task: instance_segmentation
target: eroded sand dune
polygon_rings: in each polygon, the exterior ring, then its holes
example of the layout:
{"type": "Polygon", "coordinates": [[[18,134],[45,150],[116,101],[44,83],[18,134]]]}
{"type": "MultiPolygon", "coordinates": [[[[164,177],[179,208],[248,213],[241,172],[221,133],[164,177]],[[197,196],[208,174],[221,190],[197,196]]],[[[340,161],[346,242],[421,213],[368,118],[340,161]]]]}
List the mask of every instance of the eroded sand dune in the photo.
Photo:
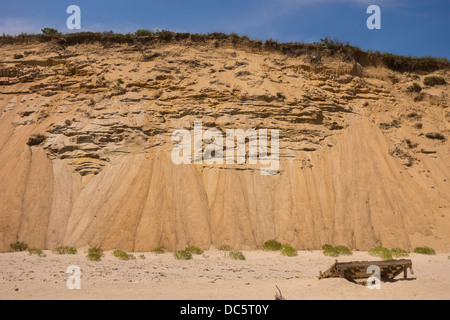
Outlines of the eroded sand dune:
{"type": "MultiPolygon", "coordinates": [[[[422,85],[425,74],[397,73],[382,67],[354,65],[332,57],[324,57],[322,67],[311,66],[307,54],[294,58],[275,53],[259,52],[226,46],[178,44],[164,44],[144,46],[87,44],[68,46],[63,49],[50,42],[0,46],[0,138],[0,251],[9,251],[9,244],[18,240],[43,249],[52,249],[62,245],[101,247],[106,250],[117,248],[132,251],[149,251],[158,247],[174,250],[193,245],[206,249],[227,244],[236,249],[255,249],[268,239],[289,243],[298,249],[318,249],[325,243],[346,245],[354,249],[366,250],[378,245],[408,249],[426,244],[442,251],[450,247],[450,169],[448,85],[429,87],[422,85]],[[279,174],[266,176],[260,174],[262,165],[173,164],[171,134],[178,129],[193,129],[194,121],[202,121],[204,128],[233,129],[278,129],[280,134],[279,174]],[[26,145],[31,134],[44,134],[47,140],[36,146],[26,145]],[[409,93],[407,89],[414,81],[424,87],[420,94],[409,93]],[[446,140],[428,138],[427,133],[441,133],[446,140]],[[65,58],[48,64],[61,49],[65,58]],[[25,59],[13,60],[13,54],[27,52],[25,59]]],[[[450,82],[447,69],[433,72],[450,82]]]]}

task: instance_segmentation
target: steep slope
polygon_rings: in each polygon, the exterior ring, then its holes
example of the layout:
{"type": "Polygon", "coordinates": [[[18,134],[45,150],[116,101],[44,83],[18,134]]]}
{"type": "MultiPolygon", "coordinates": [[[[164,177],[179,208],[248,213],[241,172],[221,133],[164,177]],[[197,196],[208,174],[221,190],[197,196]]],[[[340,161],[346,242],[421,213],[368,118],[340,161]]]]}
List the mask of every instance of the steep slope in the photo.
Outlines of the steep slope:
{"type": "MultiPolygon", "coordinates": [[[[289,243],[300,249],[319,248],[326,243],[339,244],[362,250],[378,245],[410,249],[420,245],[428,245],[442,251],[450,247],[450,169],[448,85],[424,87],[421,93],[409,93],[407,89],[414,81],[423,85],[424,74],[398,73],[381,66],[363,66],[324,56],[320,65],[314,64],[307,54],[294,57],[242,48],[218,47],[213,42],[197,45],[187,43],[147,45],[93,43],[61,46],[48,42],[5,45],[0,46],[0,195],[0,251],[8,251],[10,243],[21,240],[33,247],[51,249],[61,245],[88,246],[144,252],[161,246],[173,251],[191,245],[207,248],[227,244],[237,249],[254,249],[270,238],[289,243]],[[264,164],[174,164],[170,154],[176,144],[170,138],[179,129],[194,130],[194,121],[201,121],[204,130],[215,128],[224,134],[227,129],[279,129],[279,172],[274,175],[261,175],[264,164]],[[32,134],[42,134],[47,137],[41,144],[30,147],[27,143],[32,134]],[[13,59],[14,53],[26,53],[24,59],[13,59]]],[[[447,69],[433,72],[449,81],[447,69]]]]}

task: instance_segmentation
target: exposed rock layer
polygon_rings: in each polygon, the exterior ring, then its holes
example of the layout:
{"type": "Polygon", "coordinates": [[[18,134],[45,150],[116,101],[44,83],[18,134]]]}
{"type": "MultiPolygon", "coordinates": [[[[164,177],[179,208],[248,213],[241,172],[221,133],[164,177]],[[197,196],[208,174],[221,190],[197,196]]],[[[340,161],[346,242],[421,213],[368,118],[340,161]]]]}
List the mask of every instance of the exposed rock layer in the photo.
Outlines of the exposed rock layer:
{"type": "MultiPolygon", "coordinates": [[[[215,48],[212,43],[199,46],[165,44],[139,47],[123,43],[106,48],[99,44],[69,46],[63,49],[46,44],[2,45],[0,51],[0,99],[0,251],[8,251],[10,243],[21,240],[33,247],[51,249],[61,245],[88,246],[144,252],[159,247],[174,250],[193,245],[205,248],[227,244],[236,249],[254,249],[270,238],[289,243],[300,249],[317,249],[327,242],[363,250],[379,245],[409,249],[427,244],[441,251],[450,246],[450,168],[448,86],[425,87],[420,94],[409,94],[406,88],[414,82],[422,83],[424,75],[400,74],[386,69],[349,64],[332,57],[324,58],[321,66],[310,65],[306,56],[290,58],[275,53],[270,55],[232,48],[215,48]],[[193,164],[176,166],[171,160],[172,134],[177,129],[193,129],[194,121],[201,121],[205,129],[278,129],[280,133],[280,169],[277,175],[261,176],[261,165],[193,164]],[[32,134],[44,134],[47,140],[38,146],[28,146],[27,141],[32,134]],[[11,57],[18,52],[28,53],[24,60],[12,61],[11,57]],[[444,139],[432,139],[430,133],[440,133],[444,139]]],[[[447,69],[435,72],[449,82],[447,69]]]]}

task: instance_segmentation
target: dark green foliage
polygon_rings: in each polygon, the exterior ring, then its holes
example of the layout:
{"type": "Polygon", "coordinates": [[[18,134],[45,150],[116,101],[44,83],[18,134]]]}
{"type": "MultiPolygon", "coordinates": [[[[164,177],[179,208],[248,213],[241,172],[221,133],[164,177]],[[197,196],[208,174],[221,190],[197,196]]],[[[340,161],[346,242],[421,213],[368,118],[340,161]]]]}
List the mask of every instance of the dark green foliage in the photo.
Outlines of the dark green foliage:
{"type": "Polygon", "coordinates": [[[424,84],[428,86],[443,85],[447,84],[446,83],[445,79],[441,77],[435,76],[429,76],[431,77],[426,77],[424,80],[424,84]]]}
{"type": "Polygon", "coordinates": [[[412,86],[408,87],[407,90],[408,92],[413,93],[420,93],[422,89],[421,86],[416,83],[413,83],[412,86]]]}
{"type": "Polygon", "coordinates": [[[263,250],[270,251],[278,251],[282,249],[282,244],[279,242],[275,240],[268,240],[270,241],[266,241],[263,246],[263,250]]]}
{"type": "Polygon", "coordinates": [[[23,242],[18,241],[14,243],[11,243],[10,246],[11,250],[15,252],[19,252],[24,251],[28,249],[28,245],[27,244],[23,242]]]}
{"type": "Polygon", "coordinates": [[[61,34],[58,30],[51,28],[43,28],[41,31],[44,36],[60,36],[61,34]]]}

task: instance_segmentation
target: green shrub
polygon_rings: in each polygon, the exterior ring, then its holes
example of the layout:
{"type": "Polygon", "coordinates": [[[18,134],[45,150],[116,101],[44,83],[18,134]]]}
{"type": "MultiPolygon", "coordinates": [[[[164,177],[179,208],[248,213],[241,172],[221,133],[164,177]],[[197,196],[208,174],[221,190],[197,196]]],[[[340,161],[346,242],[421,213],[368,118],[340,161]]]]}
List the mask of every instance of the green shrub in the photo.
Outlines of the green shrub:
{"type": "Polygon", "coordinates": [[[55,250],[57,250],[58,254],[68,254],[72,255],[77,254],[77,249],[76,249],[72,247],[66,246],[61,246],[63,247],[59,247],[55,250]]]}
{"type": "Polygon", "coordinates": [[[152,250],[152,253],[159,254],[164,254],[165,252],[165,250],[161,248],[156,248],[152,250]]]}
{"type": "Polygon", "coordinates": [[[87,256],[88,260],[93,261],[100,261],[101,259],[104,255],[102,250],[98,248],[91,248],[88,250],[88,254],[87,256]]]}
{"type": "Polygon", "coordinates": [[[28,249],[28,245],[27,244],[23,242],[18,241],[14,243],[9,244],[12,251],[16,252],[20,252],[24,251],[28,249]]]}
{"type": "Polygon", "coordinates": [[[119,78],[118,77],[117,82],[119,85],[124,83],[124,80],[121,78],[119,78]]]}
{"type": "Polygon", "coordinates": [[[229,256],[231,259],[238,260],[246,260],[246,259],[243,253],[239,251],[231,251],[230,253],[229,251],[229,256]]]}
{"type": "Polygon", "coordinates": [[[192,259],[192,253],[185,250],[181,251],[178,251],[174,253],[174,257],[178,260],[188,260],[192,259]]]}
{"type": "Polygon", "coordinates": [[[46,137],[44,135],[40,134],[35,134],[30,137],[27,143],[29,146],[33,146],[40,145],[41,143],[45,141],[46,137]]]}
{"type": "Polygon", "coordinates": [[[203,254],[204,251],[203,250],[199,248],[194,246],[191,246],[187,248],[184,250],[193,254],[197,254],[198,255],[203,254]]]}
{"type": "Polygon", "coordinates": [[[431,255],[435,255],[436,253],[434,249],[430,248],[425,246],[426,247],[417,247],[413,252],[418,254],[431,255]]]}
{"type": "Polygon", "coordinates": [[[226,244],[223,244],[225,245],[220,246],[219,250],[224,251],[230,251],[232,250],[231,246],[230,246],[226,244]]]}
{"type": "Polygon", "coordinates": [[[381,258],[383,260],[393,260],[392,252],[388,249],[380,246],[374,248],[369,251],[369,254],[373,256],[377,256],[381,258]]]}
{"type": "Polygon", "coordinates": [[[53,28],[44,28],[42,29],[41,30],[42,34],[46,36],[58,36],[62,34],[57,30],[53,28]]]}
{"type": "Polygon", "coordinates": [[[32,255],[30,254],[35,254],[39,256],[40,257],[46,257],[46,256],[43,252],[42,250],[38,249],[28,249],[29,254],[32,255]]]}
{"type": "Polygon", "coordinates": [[[140,257],[138,258],[145,260],[143,259],[147,259],[146,258],[144,254],[142,254],[138,256],[140,257]]]}
{"type": "Polygon", "coordinates": [[[391,250],[393,257],[397,258],[402,257],[408,257],[409,255],[409,253],[407,251],[400,248],[394,248],[391,250]]]}
{"type": "Polygon", "coordinates": [[[335,249],[338,253],[340,255],[352,255],[352,253],[350,249],[348,247],[344,246],[336,246],[335,249]]]}
{"type": "Polygon", "coordinates": [[[281,250],[281,254],[290,257],[299,255],[298,254],[298,252],[293,247],[288,244],[284,244],[281,250]]]}
{"type": "Polygon", "coordinates": [[[414,93],[412,92],[419,93],[420,93],[422,89],[421,86],[416,83],[413,83],[412,86],[408,87],[407,90],[409,92],[414,93]]]}
{"type": "Polygon", "coordinates": [[[281,243],[275,240],[268,240],[270,241],[266,241],[263,246],[263,250],[268,251],[277,251],[281,250],[283,246],[282,245],[281,243]]]}
{"type": "Polygon", "coordinates": [[[152,36],[153,34],[154,33],[150,30],[142,29],[138,29],[134,34],[139,37],[144,36],[152,36]]]}
{"type": "Polygon", "coordinates": [[[135,256],[124,251],[119,249],[117,249],[113,251],[113,256],[120,259],[121,260],[134,260],[136,259],[135,256]]]}
{"type": "Polygon", "coordinates": [[[348,247],[344,246],[339,246],[333,247],[332,245],[326,244],[322,246],[324,256],[338,257],[340,255],[352,255],[352,253],[350,249],[348,247]]]}
{"type": "Polygon", "coordinates": [[[426,77],[424,80],[424,84],[428,86],[443,85],[447,84],[446,83],[445,79],[441,77],[435,76],[429,76],[431,77],[426,77]]]}

